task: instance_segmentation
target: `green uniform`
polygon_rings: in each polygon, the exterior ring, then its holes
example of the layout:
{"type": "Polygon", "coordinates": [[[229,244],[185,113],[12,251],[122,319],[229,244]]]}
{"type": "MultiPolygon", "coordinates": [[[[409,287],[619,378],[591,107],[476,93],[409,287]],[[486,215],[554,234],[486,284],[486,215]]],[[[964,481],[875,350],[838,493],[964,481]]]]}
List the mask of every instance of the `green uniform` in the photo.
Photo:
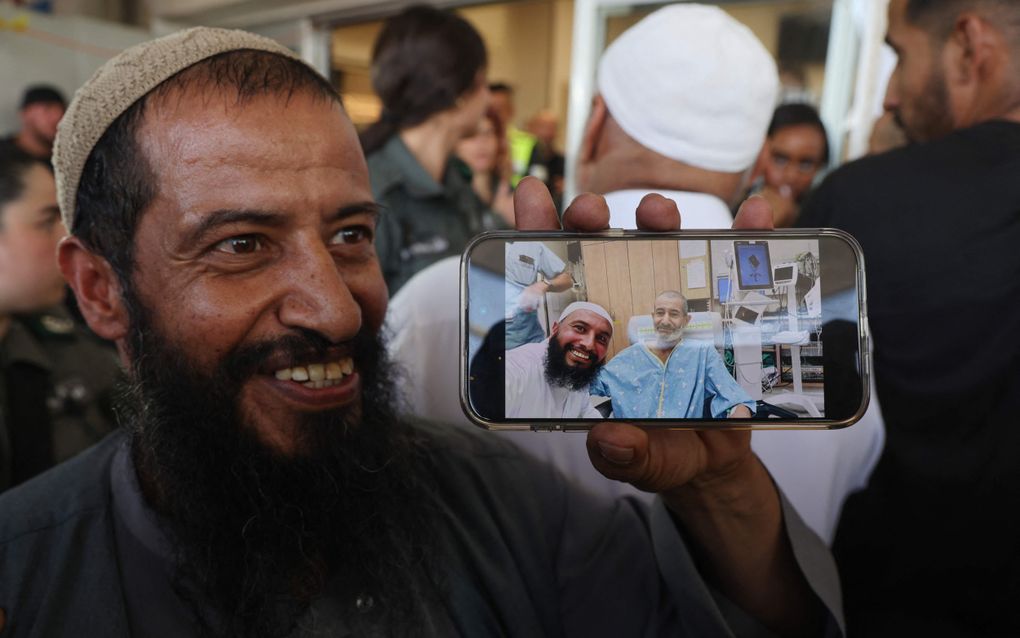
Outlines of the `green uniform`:
{"type": "Polygon", "coordinates": [[[367,161],[374,199],[385,208],[377,223],[376,248],[384,277],[392,295],[414,274],[442,258],[460,254],[470,239],[481,231],[505,226],[493,212],[482,203],[471,187],[471,170],[461,161],[452,157],[447,166],[442,185],[437,183],[418,162],[398,136],[393,136],[385,145],[367,157],[367,161]]]}
{"type": "Polygon", "coordinates": [[[115,352],[79,327],[60,310],[36,315],[13,318],[7,331],[0,339],[0,491],[22,482],[53,465],[69,458],[100,440],[115,427],[110,398],[120,371],[115,352]]]}

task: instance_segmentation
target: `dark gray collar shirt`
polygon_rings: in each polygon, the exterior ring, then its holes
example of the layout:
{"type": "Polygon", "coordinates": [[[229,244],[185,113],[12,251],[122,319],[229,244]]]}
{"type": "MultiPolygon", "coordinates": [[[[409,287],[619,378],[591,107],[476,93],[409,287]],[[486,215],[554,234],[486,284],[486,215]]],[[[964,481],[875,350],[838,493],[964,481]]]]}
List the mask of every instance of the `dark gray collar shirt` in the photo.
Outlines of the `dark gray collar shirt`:
{"type": "MultiPolygon", "coordinates": [[[[443,588],[422,635],[542,637],[770,636],[767,631],[706,585],[698,573],[674,521],[660,500],[650,508],[627,499],[603,499],[577,489],[554,470],[528,457],[510,443],[490,434],[459,426],[420,423],[415,426],[429,442],[436,473],[440,564],[443,588]]],[[[0,495],[0,607],[7,613],[7,636],[194,636],[193,611],[181,602],[171,584],[172,549],[139,490],[123,433],[115,433],[91,450],[16,489],[0,495]]],[[[796,557],[809,583],[831,612],[826,635],[842,635],[838,579],[828,551],[783,499],[787,532],[796,557]]],[[[327,591],[300,620],[294,636],[348,636],[347,624],[327,591]]]]}

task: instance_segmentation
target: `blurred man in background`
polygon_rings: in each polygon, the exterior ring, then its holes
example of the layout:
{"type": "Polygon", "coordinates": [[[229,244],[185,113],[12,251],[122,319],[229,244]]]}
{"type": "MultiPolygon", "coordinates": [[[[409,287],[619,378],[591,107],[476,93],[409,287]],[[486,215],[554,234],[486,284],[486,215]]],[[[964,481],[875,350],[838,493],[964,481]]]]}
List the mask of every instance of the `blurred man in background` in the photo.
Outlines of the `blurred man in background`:
{"type": "Polygon", "coordinates": [[[496,82],[489,85],[491,105],[502,123],[506,133],[511,171],[511,186],[515,187],[523,177],[527,175],[531,157],[537,142],[535,136],[528,132],[520,129],[514,123],[515,111],[513,87],[507,83],[496,82]]]}
{"type": "Polygon", "coordinates": [[[761,151],[779,88],[776,66],[770,54],[750,30],[717,7],[679,3],[656,11],[626,31],[609,46],[599,62],[596,95],[581,146],[577,169],[579,190],[605,194],[611,215],[611,228],[635,228],[634,211],[636,203],[649,192],[657,192],[677,202],[686,228],[729,228],[733,209],[748,187],[750,172],[761,151]],[[717,51],[710,57],[703,55],[706,49],[717,51]],[[723,40],[727,46],[716,49],[723,40]]]}
{"type": "Polygon", "coordinates": [[[564,188],[564,180],[565,162],[563,154],[556,149],[556,139],[558,131],[558,119],[555,113],[548,109],[543,109],[532,116],[528,123],[528,131],[534,136],[536,141],[528,167],[528,174],[537,178],[544,182],[552,195],[558,210],[562,210],[562,199],[564,188]]]}
{"type": "Polygon", "coordinates": [[[66,108],[66,101],[59,90],[50,86],[38,85],[27,88],[23,95],[19,112],[21,128],[18,132],[0,141],[0,145],[12,145],[33,157],[44,160],[49,163],[57,130],[57,126],[66,108]]]}
{"type": "Polygon", "coordinates": [[[1020,635],[1020,543],[1020,429],[1016,426],[1020,403],[1020,201],[1020,4],[1014,0],[891,0],[887,40],[899,56],[884,102],[914,145],[850,163],[830,175],[805,205],[799,224],[806,227],[834,226],[851,232],[861,242],[867,262],[870,324],[875,346],[875,378],[888,430],[887,446],[866,490],[847,500],[834,546],[843,579],[850,632],[860,636],[939,636],[1020,635]]]}

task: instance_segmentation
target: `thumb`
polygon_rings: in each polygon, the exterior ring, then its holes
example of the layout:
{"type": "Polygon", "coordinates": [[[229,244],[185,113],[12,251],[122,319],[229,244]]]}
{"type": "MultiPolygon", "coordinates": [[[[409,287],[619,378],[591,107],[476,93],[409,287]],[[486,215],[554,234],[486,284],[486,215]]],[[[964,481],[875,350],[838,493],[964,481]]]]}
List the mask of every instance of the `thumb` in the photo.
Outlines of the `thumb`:
{"type": "Polygon", "coordinates": [[[630,424],[618,422],[602,422],[594,426],[588,433],[587,446],[590,459],[597,470],[610,479],[628,482],[634,482],[643,476],[648,456],[648,437],[645,431],[630,424]]]}

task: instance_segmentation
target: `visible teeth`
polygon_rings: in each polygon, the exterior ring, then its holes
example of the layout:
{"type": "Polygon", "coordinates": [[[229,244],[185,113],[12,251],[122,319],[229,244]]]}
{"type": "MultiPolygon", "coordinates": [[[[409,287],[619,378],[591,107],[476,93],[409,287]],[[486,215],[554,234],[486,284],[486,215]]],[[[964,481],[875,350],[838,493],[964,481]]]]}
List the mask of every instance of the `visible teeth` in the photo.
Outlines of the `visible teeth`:
{"type": "Polygon", "coordinates": [[[341,381],[338,380],[321,380],[317,381],[308,381],[301,384],[305,387],[312,389],[319,389],[332,387],[336,385],[341,381]]]}
{"type": "Polygon", "coordinates": [[[353,361],[349,357],[336,362],[316,363],[277,370],[274,374],[275,378],[282,381],[293,381],[312,388],[330,387],[337,384],[343,377],[352,373],[354,369],[353,361]]]}

